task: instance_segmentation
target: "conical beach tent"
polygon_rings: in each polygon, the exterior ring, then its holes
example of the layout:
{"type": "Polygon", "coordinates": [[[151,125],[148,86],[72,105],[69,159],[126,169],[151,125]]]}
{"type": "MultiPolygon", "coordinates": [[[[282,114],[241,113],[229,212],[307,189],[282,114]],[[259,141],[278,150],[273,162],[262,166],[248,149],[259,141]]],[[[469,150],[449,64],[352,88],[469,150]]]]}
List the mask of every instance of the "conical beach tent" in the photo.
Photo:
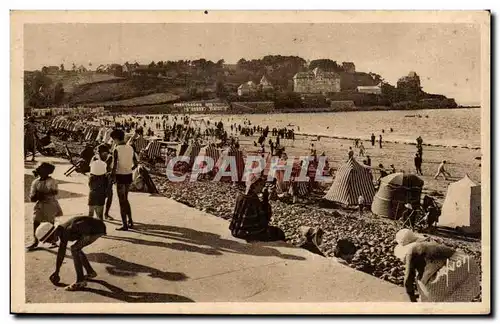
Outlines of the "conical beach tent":
{"type": "Polygon", "coordinates": [[[359,196],[363,196],[366,204],[371,204],[373,198],[375,194],[375,190],[371,173],[368,169],[362,166],[352,157],[347,163],[339,167],[338,169],[332,185],[324,198],[327,200],[346,205],[357,205],[359,196]]]}
{"type": "Polygon", "coordinates": [[[398,219],[404,210],[404,205],[409,202],[412,206],[416,206],[420,205],[420,197],[424,181],[417,176],[412,174],[398,173],[393,173],[381,179],[380,186],[373,200],[372,207],[372,212],[376,215],[393,219],[398,219]]]}
{"type": "Polygon", "coordinates": [[[449,185],[446,197],[442,207],[441,215],[439,219],[438,225],[446,227],[457,228],[468,233],[481,233],[481,186],[472,181],[467,175],[464,178],[449,185]]]}

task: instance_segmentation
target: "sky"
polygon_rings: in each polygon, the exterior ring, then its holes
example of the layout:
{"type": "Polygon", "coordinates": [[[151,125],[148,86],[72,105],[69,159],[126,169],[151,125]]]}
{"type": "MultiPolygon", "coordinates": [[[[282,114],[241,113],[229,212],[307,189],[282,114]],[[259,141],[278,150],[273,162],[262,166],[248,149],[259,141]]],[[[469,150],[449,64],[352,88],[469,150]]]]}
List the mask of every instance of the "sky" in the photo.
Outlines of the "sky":
{"type": "Polygon", "coordinates": [[[24,70],[36,70],[43,66],[64,64],[68,69],[72,64],[88,66],[89,62],[95,67],[101,64],[133,62],[148,64],[152,61],[207,59],[216,61],[222,58],[227,63],[235,63],[241,58],[254,59],[269,55],[296,55],[308,60],[328,58],[339,62],[350,61],[355,63],[357,71],[378,73],[388,82],[395,85],[399,77],[414,71],[420,76],[424,92],[443,94],[456,99],[459,104],[478,104],[480,100],[480,61],[481,55],[480,26],[471,24],[425,24],[421,23],[331,24],[298,23],[292,24],[252,24],[222,23],[218,24],[196,23],[144,24],[25,24],[24,29],[24,70]]]}

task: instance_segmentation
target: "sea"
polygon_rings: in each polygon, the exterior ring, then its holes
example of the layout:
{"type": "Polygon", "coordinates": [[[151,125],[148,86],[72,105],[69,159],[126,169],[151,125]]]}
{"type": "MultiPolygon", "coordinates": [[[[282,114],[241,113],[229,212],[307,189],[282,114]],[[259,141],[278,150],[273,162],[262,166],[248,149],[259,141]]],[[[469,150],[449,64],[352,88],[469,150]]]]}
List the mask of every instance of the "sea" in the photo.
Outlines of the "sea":
{"type": "Polygon", "coordinates": [[[242,123],[249,120],[252,125],[257,125],[281,128],[282,127],[293,128],[297,134],[341,138],[368,140],[373,132],[377,138],[382,135],[383,141],[405,143],[415,143],[416,137],[421,136],[425,145],[467,147],[476,149],[481,147],[481,108],[463,108],[461,109],[444,109],[400,111],[369,111],[347,112],[309,113],[264,114],[230,115],[199,115],[204,119],[209,119],[215,122],[221,121],[228,126],[232,123],[242,123]]]}

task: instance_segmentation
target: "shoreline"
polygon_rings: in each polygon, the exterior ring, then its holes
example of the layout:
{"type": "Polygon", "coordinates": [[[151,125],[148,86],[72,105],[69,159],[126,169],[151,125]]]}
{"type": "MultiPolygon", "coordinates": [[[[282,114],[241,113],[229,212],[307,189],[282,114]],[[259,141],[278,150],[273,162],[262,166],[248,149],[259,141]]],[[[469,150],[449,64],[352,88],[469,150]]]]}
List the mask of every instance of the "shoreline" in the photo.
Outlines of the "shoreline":
{"type": "MultiPolygon", "coordinates": [[[[354,141],[355,139],[359,139],[363,141],[371,141],[366,138],[344,136],[332,135],[316,134],[300,132],[295,132],[295,134],[305,137],[317,138],[317,137],[334,139],[345,140],[349,140],[354,141]]],[[[460,148],[474,150],[479,150],[482,148],[479,146],[473,146],[461,145],[463,146],[455,145],[449,145],[437,144],[425,143],[421,146],[433,147],[450,148],[460,148]]],[[[407,145],[411,145],[416,147],[417,144],[413,141],[382,140],[382,143],[402,144],[407,145]]],[[[378,143],[378,138],[375,142],[378,143]]]]}

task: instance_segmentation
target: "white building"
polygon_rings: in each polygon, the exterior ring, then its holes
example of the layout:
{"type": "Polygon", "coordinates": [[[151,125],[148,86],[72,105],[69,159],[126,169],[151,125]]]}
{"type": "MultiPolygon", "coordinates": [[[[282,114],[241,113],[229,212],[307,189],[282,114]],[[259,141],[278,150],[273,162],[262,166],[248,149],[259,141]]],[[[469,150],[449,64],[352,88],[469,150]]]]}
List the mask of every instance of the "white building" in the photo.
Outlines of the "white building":
{"type": "Polygon", "coordinates": [[[249,95],[254,93],[257,92],[257,85],[252,81],[248,81],[248,82],[241,84],[238,88],[238,96],[240,96],[249,95]]]}
{"type": "Polygon", "coordinates": [[[374,94],[382,94],[382,84],[378,84],[380,85],[372,86],[359,86],[358,85],[357,90],[359,93],[374,94]]]}
{"type": "Polygon", "coordinates": [[[300,72],[296,74],[293,78],[294,84],[294,92],[301,93],[327,93],[340,92],[341,89],[340,84],[340,75],[334,72],[326,72],[316,67],[313,71],[304,72],[300,72]]]}

